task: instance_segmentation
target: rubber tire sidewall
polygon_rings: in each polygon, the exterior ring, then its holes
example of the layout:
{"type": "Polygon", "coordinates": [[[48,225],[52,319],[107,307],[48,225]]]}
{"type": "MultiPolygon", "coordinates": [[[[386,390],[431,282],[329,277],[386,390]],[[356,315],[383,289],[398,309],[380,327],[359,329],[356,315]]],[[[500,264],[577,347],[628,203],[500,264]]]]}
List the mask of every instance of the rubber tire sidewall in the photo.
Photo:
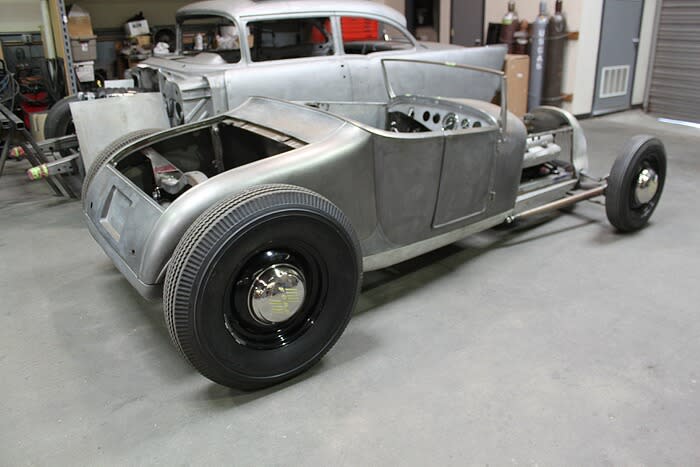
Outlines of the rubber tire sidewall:
{"type": "Polygon", "coordinates": [[[611,224],[618,230],[622,232],[630,232],[638,230],[645,226],[658,205],[665,183],[667,165],[665,148],[662,142],[657,138],[645,135],[638,135],[629,140],[615,162],[608,178],[608,185],[606,191],[606,214],[611,224]],[[642,215],[631,209],[630,203],[635,177],[639,176],[638,165],[653,150],[658,170],[659,183],[652,207],[642,215]]]}
{"type": "Polygon", "coordinates": [[[174,255],[175,267],[169,268],[166,278],[164,309],[173,341],[190,363],[206,377],[222,385],[247,390],[256,389],[278,383],[301,373],[316,363],[335,343],[345,328],[354,308],[359,292],[362,271],[359,244],[349,222],[336,206],[315,193],[296,187],[276,189],[274,185],[223,210],[216,206],[201,216],[191,228],[190,234],[206,226],[195,241],[186,234],[174,255]],[[249,348],[237,342],[225,327],[223,317],[226,310],[223,290],[235,271],[234,265],[244,263],[248,257],[268,243],[280,247],[285,241],[297,245],[302,242],[306,248],[318,249],[324,257],[328,290],[313,325],[302,335],[284,347],[263,350],[249,348]],[[294,226],[301,218],[307,229],[310,225],[325,226],[325,230],[297,230],[294,226]],[[217,215],[207,215],[212,209],[217,215]]]}
{"type": "Polygon", "coordinates": [[[70,107],[70,103],[79,101],[80,99],[75,95],[71,95],[63,98],[54,104],[49,110],[46,117],[44,128],[44,137],[47,139],[65,136],[69,134],[68,130],[73,120],[70,107]]]}

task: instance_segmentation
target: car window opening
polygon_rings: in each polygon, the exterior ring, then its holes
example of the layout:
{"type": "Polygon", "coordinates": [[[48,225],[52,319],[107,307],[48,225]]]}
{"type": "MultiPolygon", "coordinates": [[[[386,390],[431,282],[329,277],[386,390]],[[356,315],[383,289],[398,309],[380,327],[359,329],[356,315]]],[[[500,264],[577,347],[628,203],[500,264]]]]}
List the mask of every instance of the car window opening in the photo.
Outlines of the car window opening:
{"type": "Polygon", "coordinates": [[[228,63],[238,63],[241,58],[241,42],[239,32],[235,24],[226,18],[218,16],[196,16],[187,18],[180,23],[181,42],[183,55],[195,55],[204,52],[215,53],[228,63]]]}
{"type": "Polygon", "coordinates": [[[359,17],[341,17],[341,28],[345,54],[360,54],[364,55],[377,52],[409,49],[413,47],[412,41],[401,31],[393,25],[372,19],[359,17]]]}
{"type": "Polygon", "coordinates": [[[331,23],[329,17],[316,17],[312,18],[299,18],[276,20],[257,21],[249,22],[247,26],[250,32],[248,38],[252,61],[257,62],[331,55],[334,54],[331,23]]]}

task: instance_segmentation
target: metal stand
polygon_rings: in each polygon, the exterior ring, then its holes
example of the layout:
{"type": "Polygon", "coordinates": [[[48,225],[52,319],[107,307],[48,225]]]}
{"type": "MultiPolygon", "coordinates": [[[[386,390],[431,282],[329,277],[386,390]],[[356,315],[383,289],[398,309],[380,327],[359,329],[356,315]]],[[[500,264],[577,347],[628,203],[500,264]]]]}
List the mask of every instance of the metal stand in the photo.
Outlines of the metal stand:
{"type": "Polygon", "coordinates": [[[77,198],[77,195],[64,175],[68,175],[81,172],[80,159],[77,155],[78,142],[75,135],[47,140],[40,143],[36,142],[23,124],[25,123],[4,106],[0,104],[0,126],[6,134],[3,149],[0,155],[0,177],[4,171],[4,167],[10,152],[10,147],[14,144],[22,148],[25,157],[34,167],[27,172],[31,179],[44,178],[57,195],[77,198]],[[66,157],[55,158],[54,154],[62,150],[71,150],[75,152],[66,157]],[[34,176],[38,169],[40,176],[34,176]]]}

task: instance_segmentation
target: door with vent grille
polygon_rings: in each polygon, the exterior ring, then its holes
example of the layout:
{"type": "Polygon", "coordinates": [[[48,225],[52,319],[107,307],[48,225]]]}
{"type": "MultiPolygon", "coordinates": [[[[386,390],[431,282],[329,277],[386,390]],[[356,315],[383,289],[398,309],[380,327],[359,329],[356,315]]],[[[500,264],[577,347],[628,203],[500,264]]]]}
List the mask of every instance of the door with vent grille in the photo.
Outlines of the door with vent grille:
{"type": "Polygon", "coordinates": [[[630,108],[634,77],[634,73],[637,56],[643,6],[643,0],[605,0],[604,5],[598,59],[596,83],[592,113],[596,115],[630,108]]]}
{"type": "Polygon", "coordinates": [[[658,23],[653,66],[647,99],[647,110],[663,117],[696,122],[700,122],[700,0],[662,0],[658,23]]]}

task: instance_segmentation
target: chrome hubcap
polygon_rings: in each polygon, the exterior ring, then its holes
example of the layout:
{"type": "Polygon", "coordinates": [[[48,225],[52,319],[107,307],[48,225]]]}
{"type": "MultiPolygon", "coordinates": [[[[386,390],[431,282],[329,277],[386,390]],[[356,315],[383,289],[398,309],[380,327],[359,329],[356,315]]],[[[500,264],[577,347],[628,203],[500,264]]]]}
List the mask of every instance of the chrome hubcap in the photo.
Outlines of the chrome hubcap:
{"type": "Polygon", "coordinates": [[[652,168],[645,168],[639,173],[635,188],[635,200],[640,204],[645,204],[651,201],[654,197],[658,189],[658,174],[652,168]]]}
{"type": "Polygon", "coordinates": [[[289,264],[274,264],[257,273],[249,290],[249,307],[251,314],[255,320],[262,324],[273,324],[287,321],[299,311],[304,301],[305,295],[305,279],[300,270],[289,264]]]}

